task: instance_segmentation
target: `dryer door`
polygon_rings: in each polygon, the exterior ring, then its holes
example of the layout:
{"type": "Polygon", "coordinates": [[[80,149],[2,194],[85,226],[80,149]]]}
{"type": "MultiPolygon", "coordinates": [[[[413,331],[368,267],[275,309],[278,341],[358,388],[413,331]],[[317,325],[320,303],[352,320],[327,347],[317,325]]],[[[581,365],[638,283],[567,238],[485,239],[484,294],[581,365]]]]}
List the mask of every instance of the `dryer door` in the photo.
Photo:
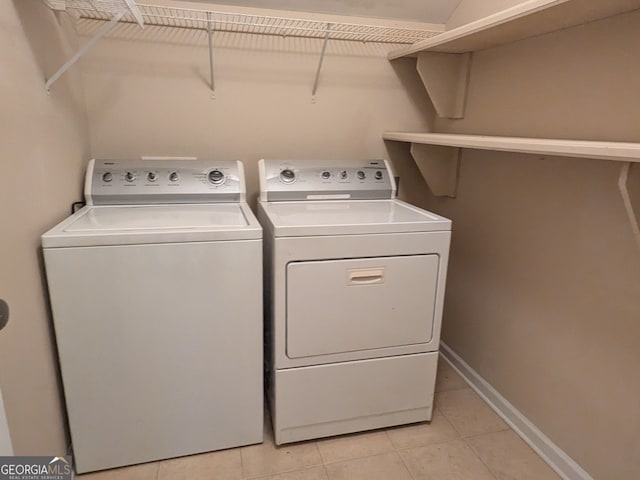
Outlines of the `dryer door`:
{"type": "Polygon", "coordinates": [[[287,357],[298,358],[429,343],[433,338],[434,310],[439,260],[439,255],[431,254],[338,260],[293,262],[287,265],[287,328],[286,335],[287,357]]]}

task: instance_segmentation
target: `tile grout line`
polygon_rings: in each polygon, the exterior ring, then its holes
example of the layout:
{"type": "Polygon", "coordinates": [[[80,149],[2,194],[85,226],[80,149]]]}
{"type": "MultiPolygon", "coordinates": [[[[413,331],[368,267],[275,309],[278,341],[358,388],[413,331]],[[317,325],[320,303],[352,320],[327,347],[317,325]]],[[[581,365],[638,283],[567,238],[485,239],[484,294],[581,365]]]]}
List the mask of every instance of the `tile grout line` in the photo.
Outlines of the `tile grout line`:
{"type": "Polygon", "coordinates": [[[462,436],[460,437],[466,441],[466,439],[471,439],[479,437],[486,435],[492,434],[509,431],[515,433],[507,424],[506,428],[492,431],[478,433],[462,436]]]}
{"type": "Polygon", "coordinates": [[[464,438],[462,434],[451,420],[445,413],[445,412],[438,407],[435,406],[435,403],[434,406],[434,410],[438,410],[449,423],[461,439],[464,438]]]}
{"type": "MultiPolygon", "coordinates": [[[[240,457],[241,474],[241,478],[244,480],[246,477],[245,473],[244,462],[242,454],[242,451],[244,447],[240,447],[238,453],[240,457]]],[[[263,443],[264,441],[264,431],[263,433],[263,443]]]]}
{"type": "Polygon", "coordinates": [[[368,455],[360,456],[337,461],[334,462],[322,463],[322,465],[328,466],[342,463],[374,457],[391,453],[395,453],[395,449],[394,451],[390,451],[377,453],[368,455]]]}
{"type": "Polygon", "coordinates": [[[441,445],[458,441],[462,441],[465,440],[461,437],[457,438],[438,441],[423,445],[418,446],[399,449],[397,449],[397,452],[400,453],[421,448],[427,448],[432,446],[441,445]]]}
{"type": "Polygon", "coordinates": [[[409,475],[412,480],[416,480],[416,479],[404,458],[400,451],[393,442],[387,431],[385,431],[385,433],[395,452],[398,456],[405,467],[405,468],[409,474],[409,475]]]}
{"type": "MultiPolygon", "coordinates": [[[[320,466],[324,467],[323,458],[318,447],[318,441],[313,441],[313,443],[316,447],[321,462],[306,465],[295,468],[252,476],[246,475],[244,473],[244,464],[243,464],[242,476],[243,480],[258,480],[269,477],[279,475],[296,472],[307,469],[320,466]]],[[[300,442],[295,442],[295,445],[304,444],[310,445],[312,442],[311,440],[300,442]]],[[[273,447],[276,449],[280,447],[274,444],[273,447]]]]}
{"type": "MultiPolygon", "coordinates": [[[[246,476],[248,477],[243,476],[243,480],[262,480],[269,477],[280,476],[286,474],[298,472],[305,470],[309,470],[313,468],[320,467],[324,468],[324,464],[315,464],[311,465],[308,465],[293,469],[289,470],[279,471],[263,474],[256,476],[246,476]]],[[[325,471],[326,474],[326,468],[325,471]]]]}
{"type": "MultiPolygon", "coordinates": [[[[506,430],[512,430],[506,423],[506,429],[498,430],[494,432],[485,432],[472,435],[464,436],[458,429],[445,413],[444,411],[434,406],[434,410],[438,409],[441,414],[447,419],[453,428],[459,436],[459,440],[461,440],[464,444],[472,453],[485,467],[492,477],[497,480],[496,474],[489,467],[475,451],[467,441],[467,438],[474,438],[479,436],[506,430]]],[[[473,390],[468,386],[457,389],[445,390],[448,391],[457,391],[465,389],[473,390]]]]}
{"type": "MultiPolygon", "coordinates": [[[[475,457],[479,459],[479,460],[485,467],[494,479],[498,480],[497,477],[496,473],[490,468],[480,456],[467,441],[467,438],[474,438],[481,435],[476,435],[478,436],[470,437],[462,438],[462,439],[464,443],[471,451],[475,457]]],[[[492,433],[496,433],[494,432],[489,432],[492,433]]]]}

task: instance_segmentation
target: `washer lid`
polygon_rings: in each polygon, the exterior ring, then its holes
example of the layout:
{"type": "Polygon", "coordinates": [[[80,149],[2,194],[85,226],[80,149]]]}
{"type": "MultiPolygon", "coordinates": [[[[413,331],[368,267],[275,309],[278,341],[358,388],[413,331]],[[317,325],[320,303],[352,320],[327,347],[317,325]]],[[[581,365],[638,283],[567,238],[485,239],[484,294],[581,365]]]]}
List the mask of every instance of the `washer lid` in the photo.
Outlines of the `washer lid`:
{"type": "Polygon", "coordinates": [[[245,203],[233,204],[140,205],[106,206],[86,206],[42,236],[43,247],[59,247],[138,244],[250,239],[262,239],[262,230],[255,217],[245,203]]]}
{"type": "Polygon", "coordinates": [[[451,230],[451,221],[447,219],[396,199],[389,200],[320,201],[280,202],[260,202],[270,221],[276,237],[291,236],[302,236],[387,233],[421,232],[451,230]]]}

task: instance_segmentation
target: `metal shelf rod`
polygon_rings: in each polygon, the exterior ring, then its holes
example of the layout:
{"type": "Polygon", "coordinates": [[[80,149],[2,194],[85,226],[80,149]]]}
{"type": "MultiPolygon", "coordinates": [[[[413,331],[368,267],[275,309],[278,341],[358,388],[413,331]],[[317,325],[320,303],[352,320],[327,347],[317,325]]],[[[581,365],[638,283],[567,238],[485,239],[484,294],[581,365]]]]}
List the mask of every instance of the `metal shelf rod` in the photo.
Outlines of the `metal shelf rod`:
{"type": "Polygon", "coordinates": [[[312,96],[315,96],[318,87],[319,77],[323,62],[330,33],[331,24],[327,24],[326,31],[321,52],[319,61],[315,76],[314,83],[312,89],[312,96]]]}
{"type": "Polygon", "coordinates": [[[52,85],[77,61],[89,50],[93,47],[96,42],[114,28],[119,21],[127,12],[127,10],[122,10],[113,16],[109,22],[101,26],[92,38],[85,43],[76,54],[75,54],[46,81],[46,90],[49,92],[52,85]]]}
{"type": "Polygon", "coordinates": [[[208,40],[209,62],[210,84],[211,93],[215,93],[214,70],[213,47],[213,34],[211,22],[211,13],[207,11],[207,26],[208,40]]]}

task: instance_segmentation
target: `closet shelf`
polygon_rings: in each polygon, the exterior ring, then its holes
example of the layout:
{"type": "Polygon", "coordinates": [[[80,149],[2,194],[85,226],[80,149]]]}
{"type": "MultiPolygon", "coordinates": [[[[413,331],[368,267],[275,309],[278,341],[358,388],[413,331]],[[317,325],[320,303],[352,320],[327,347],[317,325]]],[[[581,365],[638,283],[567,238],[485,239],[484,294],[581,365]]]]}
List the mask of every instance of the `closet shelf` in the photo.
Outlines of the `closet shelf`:
{"type": "MultiPolygon", "coordinates": [[[[117,11],[123,10],[117,6],[125,1],[134,5],[134,10],[138,10],[145,25],[172,27],[230,32],[302,37],[323,39],[328,35],[329,40],[339,40],[399,44],[412,44],[442,33],[438,31],[390,26],[347,23],[261,15],[255,15],[200,9],[173,7],[143,3],[136,3],[132,0],[46,0],[50,7],[57,10],[67,10],[77,18],[109,21],[117,11]]],[[[137,20],[129,9],[120,21],[125,22],[133,22],[137,20]]]]}
{"type": "Polygon", "coordinates": [[[104,19],[109,20],[123,11],[128,14],[130,21],[137,23],[142,27],[144,22],[140,11],[134,0],[44,0],[49,7],[55,10],[75,10],[90,9],[101,12],[104,16],[104,19]]]}
{"type": "Polygon", "coordinates": [[[441,30],[434,30],[381,25],[337,22],[333,20],[323,20],[247,14],[141,3],[137,3],[133,0],[43,0],[54,10],[67,11],[76,18],[103,21],[104,23],[89,41],[50,78],[46,80],[46,87],[48,92],[55,81],[63,74],[97,42],[120,22],[129,23],[138,23],[141,27],[145,25],[202,30],[207,31],[209,52],[209,82],[212,98],[215,98],[213,51],[213,33],[218,32],[269,35],[322,39],[323,43],[312,89],[312,96],[316,94],[321,69],[328,40],[355,41],[369,43],[402,44],[414,44],[441,33],[441,30]]]}
{"type": "Polygon", "coordinates": [[[396,132],[383,132],[383,139],[411,143],[410,153],[434,196],[456,197],[461,148],[512,152],[517,153],[620,161],[620,171],[618,181],[618,188],[630,226],[638,247],[640,247],[640,212],[638,203],[639,195],[630,193],[629,177],[632,164],[640,162],[640,143],[553,139],[490,136],[458,134],[396,132]]]}
{"type": "Polygon", "coordinates": [[[640,9],[640,0],[610,0],[599,2],[591,0],[529,0],[515,6],[445,32],[435,37],[420,41],[412,45],[390,52],[389,59],[412,56],[420,52],[466,53],[484,49],[563,29],[631,11],[640,9]]]}
{"type": "Polygon", "coordinates": [[[572,157],[620,161],[627,165],[640,162],[640,143],[608,142],[576,140],[543,139],[533,138],[431,133],[383,132],[383,139],[411,143],[411,154],[434,196],[456,197],[458,172],[460,161],[460,152],[462,148],[511,152],[517,153],[572,157]]]}
{"type": "Polygon", "coordinates": [[[585,158],[631,162],[640,162],[640,143],[575,140],[529,138],[455,134],[394,132],[384,132],[383,136],[384,140],[390,140],[421,144],[463,148],[512,152],[519,153],[585,158]]]}

